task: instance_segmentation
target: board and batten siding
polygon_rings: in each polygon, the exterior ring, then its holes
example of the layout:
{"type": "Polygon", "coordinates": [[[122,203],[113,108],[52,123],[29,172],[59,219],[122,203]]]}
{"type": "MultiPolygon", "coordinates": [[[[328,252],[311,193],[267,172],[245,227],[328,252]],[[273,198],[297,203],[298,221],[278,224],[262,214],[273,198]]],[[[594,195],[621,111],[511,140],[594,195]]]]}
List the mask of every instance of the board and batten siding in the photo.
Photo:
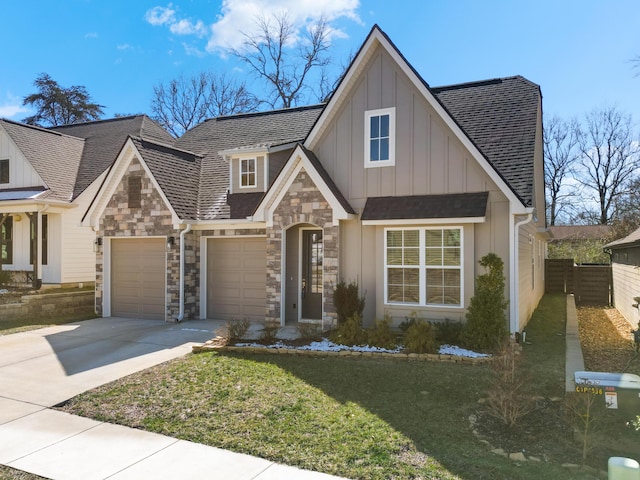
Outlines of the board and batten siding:
{"type": "Polygon", "coordinates": [[[519,246],[518,250],[519,272],[519,297],[518,304],[519,332],[525,327],[526,323],[533,313],[544,293],[544,270],[545,242],[536,235],[536,226],[534,222],[521,226],[518,237],[519,246]]]}
{"type": "MultiPolygon", "coordinates": [[[[465,254],[464,307],[468,306],[469,299],[473,292],[473,278],[484,271],[477,262],[485,253],[494,252],[505,261],[506,288],[505,295],[509,296],[509,227],[510,217],[509,200],[413,84],[383,49],[379,48],[364,66],[360,82],[355,85],[350,97],[342,104],[331,125],[318,140],[314,150],[322,164],[357,213],[361,213],[368,197],[444,194],[490,191],[485,223],[465,226],[465,254]],[[395,167],[364,168],[365,111],[395,107],[396,128],[395,151],[395,167]]],[[[362,292],[367,294],[365,316],[381,318],[386,314],[400,317],[414,310],[430,318],[463,318],[464,309],[430,307],[408,308],[384,304],[384,227],[361,226],[359,222],[343,222],[343,232],[341,236],[341,264],[340,277],[346,281],[358,280],[362,292]]],[[[440,226],[452,225],[445,220],[440,226]]]]}
{"type": "Polygon", "coordinates": [[[40,186],[44,185],[43,181],[22,153],[17,147],[13,141],[4,130],[0,127],[0,160],[9,159],[10,182],[7,184],[2,184],[2,188],[18,188],[40,186]]]}

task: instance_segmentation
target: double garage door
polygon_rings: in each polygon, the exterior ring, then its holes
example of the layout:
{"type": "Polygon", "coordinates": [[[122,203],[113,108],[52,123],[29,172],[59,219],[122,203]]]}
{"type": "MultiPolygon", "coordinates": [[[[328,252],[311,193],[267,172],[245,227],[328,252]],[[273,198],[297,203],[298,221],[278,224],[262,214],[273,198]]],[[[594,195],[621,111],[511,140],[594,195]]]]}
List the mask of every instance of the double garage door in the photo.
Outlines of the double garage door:
{"type": "Polygon", "coordinates": [[[266,305],[266,243],[264,238],[239,238],[216,238],[208,239],[207,250],[207,318],[228,320],[235,319],[264,320],[266,305]]]}
{"type": "Polygon", "coordinates": [[[112,239],[111,244],[111,315],[128,318],[165,319],[166,248],[166,241],[162,238],[138,238],[134,239],[112,239]]]}

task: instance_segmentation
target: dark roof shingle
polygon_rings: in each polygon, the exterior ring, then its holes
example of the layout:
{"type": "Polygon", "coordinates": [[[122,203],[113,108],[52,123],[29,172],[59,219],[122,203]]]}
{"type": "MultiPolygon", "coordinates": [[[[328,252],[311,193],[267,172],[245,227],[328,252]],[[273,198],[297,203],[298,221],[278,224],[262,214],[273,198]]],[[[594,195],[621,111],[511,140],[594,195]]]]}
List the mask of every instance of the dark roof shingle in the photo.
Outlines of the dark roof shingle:
{"type": "Polygon", "coordinates": [[[476,192],[472,193],[427,195],[381,197],[368,197],[362,215],[362,220],[402,220],[456,218],[485,217],[489,192],[476,192]]]}

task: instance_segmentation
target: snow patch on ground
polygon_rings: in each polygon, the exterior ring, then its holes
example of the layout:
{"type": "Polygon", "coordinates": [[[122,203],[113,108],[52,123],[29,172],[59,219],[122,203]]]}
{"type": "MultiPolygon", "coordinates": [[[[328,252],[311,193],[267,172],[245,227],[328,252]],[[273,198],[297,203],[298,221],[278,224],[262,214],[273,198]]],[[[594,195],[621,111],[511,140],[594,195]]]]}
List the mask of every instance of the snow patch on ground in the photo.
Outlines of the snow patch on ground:
{"type": "MultiPolygon", "coordinates": [[[[292,346],[279,342],[269,345],[264,345],[257,343],[238,343],[234,346],[245,347],[260,347],[264,348],[277,349],[281,348],[317,351],[346,351],[396,353],[400,353],[404,347],[400,345],[395,349],[387,349],[365,345],[366,346],[349,346],[337,344],[325,338],[320,341],[314,341],[307,345],[299,346],[292,346]]],[[[478,353],[455,346],[444,345],[440,347],[439,353],[442,354],[452,355],[475,358],[489,357],[490,355],[478,353]]]]}

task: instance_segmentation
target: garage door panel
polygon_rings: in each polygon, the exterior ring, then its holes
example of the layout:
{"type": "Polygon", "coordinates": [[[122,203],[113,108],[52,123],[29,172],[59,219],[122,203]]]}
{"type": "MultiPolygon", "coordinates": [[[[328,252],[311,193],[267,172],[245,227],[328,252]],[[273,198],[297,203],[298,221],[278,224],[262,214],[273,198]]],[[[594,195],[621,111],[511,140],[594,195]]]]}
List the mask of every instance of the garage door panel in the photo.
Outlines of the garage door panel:
{"type": "Polygon", "coordinates": [[[136,239],[112,239],[111,244],[111,314],[115,316],[156,319],[164,319],[165,315],[166,250],[164,239],[134,238],[136,239]]]}
{"type": "Polygon", "coordinates": [[[266,307],[266,242],[264,238],[239,238],[219,239],[208,239],[207,250],[208,279],[207,286],[207,317],[226,320],[247,318],[253,320],[264,320],[266,307]]]}

